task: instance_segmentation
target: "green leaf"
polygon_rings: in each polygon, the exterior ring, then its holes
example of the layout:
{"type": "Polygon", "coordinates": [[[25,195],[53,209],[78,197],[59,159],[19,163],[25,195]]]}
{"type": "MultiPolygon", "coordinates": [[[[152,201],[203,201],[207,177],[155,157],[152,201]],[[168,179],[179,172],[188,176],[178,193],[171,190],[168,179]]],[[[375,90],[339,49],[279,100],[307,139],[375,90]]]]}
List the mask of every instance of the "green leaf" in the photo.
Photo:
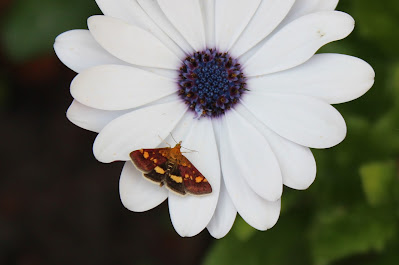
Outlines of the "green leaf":
{"type": "MultiPolygon", "coordinates": [[[[263,232],[258,231],[251,236],[248,240],[244,241],[237,237],[235,231],[224,238],[215,242],[204,261],[203,265],[222,265],[226,264],[231,265],[261,265],[265,264],[280,265],[309,265],[310,261],[308,245],[304,238],[305,227],[307,222],[308,216],[305,211],[300,211],[286,215],[271,229],[263,232]]],[[[235,230],[236,226],[232,229],[235,230]]]]}
{"type": "Polygon", "coordinates": [[[233,232],[238,239],[242,241],[246,241],[250,239],[252,235],[256,232],[256,230],[245,222],[241,217],[242,216],[237,216],[234,226],[233,232]]]}
{"type": "Polygon", "coordinates": [[[260,259],[256,249],[257,247],[252,243],[252,239],[250,242],[244,242],[239,239],[231,233],[229,235],[222,239],[215,241],[215,243],[208,253],[207,257],[205,258],[204,265],[213,265],[230,264],[228,265],[242,264],[255,265],[260,264],[259,259],[260,259]]]}
{"type": "Polygon", "coordinates": [[[353,10],[352,14],[358,23],[356,29],[363,37],[379,44],[381,49],[381,50],[387,54],[398,54],[399,39],[395,33],[399,22],[398,12],[399,13],[399,1],[386,1],[383,3],[379,1],[369,0],[352,0],[353,10]]]}
{"type": "Polygon", "coordinates": [[[373,206],[377,206],[388,202],[393,199],[393,189],[395,182],[396,165],[394,161],[390,161],[386,162],[379,162],[371,163],[364,165],[360,168],[360,174],[362,179],[363,189],[366,195],[369,204],[373,206]]]}
{"type": "Polygon", "coordinates": [[[399,262],[398,254],[399,246],[399,235],[396,235],[395,239],[387,248],[376,260],[373,264],[369,264],[372,265],[376,264],[381,265],[397,265],[399,262]]]}
{"type": "Polygon", "coordinates": [[[382,156],[392,156],[398,154],[399,150],[399,110],[393,109],[387,113],[374,123],[374,125],[371,131],[371,139],[370,143],[373,148],[372,150],[380,157],[382,156]]]}
{"type": "Polygon", "coordinates": [[[71,0],[67,1],[61,0],[17,0],[13,5],[3,22],[0,38],[8,56],[15,62],[25,61],[47,53],[51,53],[55,37],[65,31],[77,28],[87,28],[86,23],[87,18],[91,15],[100,13],[93,0],[71,0]]]}
{"type": "Polygon", "coordinates": [[[399,106],[399,64],[397,61],[397,63],[393,65],[391,70],[392,72],[392,77],[390,81],[389,86],[391,94],[395,97],[395,106],[398,110],[399,106]]]}
{"type": "Polygon", "coordinates": [[[391,209],[381,209],[369,208],[362,205],[352,208],[337,207],[334,209],[327,209],[322,213],[318,215],[311,229],[310,237],[314,264],[319,265],[324,265],[349,256],[366,253],[370,251],[375,251],[379,252],[383,250],[388,241],[394,237],[397,229],[397,221],[395,216],[391,214],[391,209]]]}

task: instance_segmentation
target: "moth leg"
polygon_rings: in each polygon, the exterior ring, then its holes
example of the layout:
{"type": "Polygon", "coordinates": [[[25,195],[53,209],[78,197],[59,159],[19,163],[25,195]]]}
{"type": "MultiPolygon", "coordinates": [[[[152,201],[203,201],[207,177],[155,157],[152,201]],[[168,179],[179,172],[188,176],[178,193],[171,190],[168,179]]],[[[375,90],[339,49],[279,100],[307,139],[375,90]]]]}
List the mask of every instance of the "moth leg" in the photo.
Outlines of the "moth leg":
{"type": "Polygon", "coordinates": [[[168,143],[158,135],[158,136],[162,142],[166,144],[170,149],[171,147],[172,146],[168,143]]]}

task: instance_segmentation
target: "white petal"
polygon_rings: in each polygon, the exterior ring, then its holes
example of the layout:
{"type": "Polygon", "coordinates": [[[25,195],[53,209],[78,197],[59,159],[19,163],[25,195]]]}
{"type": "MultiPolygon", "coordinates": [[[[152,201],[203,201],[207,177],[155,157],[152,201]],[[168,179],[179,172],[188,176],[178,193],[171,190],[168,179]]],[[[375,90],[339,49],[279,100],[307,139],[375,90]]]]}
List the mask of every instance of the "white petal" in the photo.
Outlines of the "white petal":
{"type": "MultiPolygon", "coordinates": [[[[113,64],[133,66],[132,64],[127,63],[115,57],[108,52],[97,43],[88,30],[72,30],[61,34],[56,38],[54,46],[55,51],[60,60],[68,67],[74,71],[79,73],[91,67],[100,65],[113,64]]],[[[147,67],[134,65],[135,67],[167,77],[174,78],[178,75],[175,70],[147,67]]]]}
{"type": "Polygon", "coordinates": [[[283,1],[279,0],[269,0],[267,1],[262,1],[258,9],[250,22],[235,44],[230,50],[230,52],[234,57],[238,57],[247,51],[271,33],[285,17],[296,0],[287,0],[283,1]]]}
{"type": "MultiPolygon", "coordinates": [[[[188,134],[191,130],[191,129],[197,121],[197,119],[194,119],[193,113],[191,112],[186,112],[182,119],[179,122],[166,138],[165,138],[163,142],[168,144],[172,146],[172,147],[180,141],[184,141],[183,142],[182,144],[185,148],[186,146],[185,140],[188,134]]],[[[187,147],[190,149],[192,148],[187,147]]]]}
{"type": "Polygon", "coordinates": [[[54,49],[59,59],[68,67],[72,70],[78,73],[88,68],[99,65],[108,64],[117,64],[126,65],[128,64],[113,56],[101,47],[93,38],[88,30],[71,30],[58,35],[54,44],[54,49]]]}
{"type": "Polygon", "coordinates": [[[289,70],[263,76],[250,78],[246,81],[251,91],[262,93],[276,92],[281,93],[300,94],[312,96],[322,99],[331,104],[343,103],[360,97],[370,89],[374,82],[375,73],[371,66],[363,60],[350,56],[338,54],[316,54],[310,60],[303,64],[289,70]]]}
{"type": "Polygon", "coordinates": [[[89,29],[93,36],[100,45],[113,55],[122,60],[130,63],[145,66],[170,69],[178,69],[180,64],[179,58],[160,41],[150,33],[137,26],[131,25],[121,20],[115,18],[104,16],[93,16],[88,19],[89,29]]]}
{"type": "Polygon", "coordinates": [[[101,110],[89,107],[78,102],[78,101],[74,100],[68,109],[67,113],[67,117],[71,122],[80,127],[87,130],[99,133],[108,123],[117,118],[133,110],[113,111],[101,110]]]}
{"type": "Polygon", "coordinates": [[[280,212],[281,204],[280,200],[273,202],[265,200],[255,193],[248,185],[243,175],[241,175],[240,170],[237,166],[237,162],[231,147],[234,144],[228,136],[227,128],[223,127],[222,137],[220,139],[220,144],[221,146],[220,151],[222,172],[227,190],[234,205],[238,212],[247,223],[258,230],[266,230],[274,226],[278,219],[280,212]]]}
{"type": "Polygon", "coordinates": [[[313,56],[318,49],[327,43],[344,38],[354,29],[354,20],[347,14],[336,11],[328,11],[326,12],[320,12],[301,17],[285,27],[277,33],[268,41],[245,63],[244,68],[247,76],[254,76],[276,72],[291,68],[303,63],[313,56]]]}
{"type": "Polygon", "coordinates": [[[280,136],[269,129],[264,125],[262,132],[267,139],[271,147],[279,162],[284,185],[294,189],[301,190],[307,189],[314,181],[316,176],[316,163],[313,155],[310,149],[290,141],[280,136]]]}
{"type": "Polygon", "coordinates": [[[313,148],[328,148],[336,145],[342,141],[346,135],[346,125],[344,119],[337,110],[328,104],[321,100],[307,96],[299,95],[279,94],[275,93],[261,94],[253,92],[248,92],[242,100],[242,102],[252,113],[259,120],[279,135],[285,138],[301,145],[313,148]]]}
{"type": "Polygon", "coordinates": [[[231,110],[228,114],[225,115],[225,125],[228,132],[231,143],[231,147],[230,148],[235,158],[239,171],[246,180],[250,187],[261,197],[269,201],[276,201],[281,197],[283,185],[280,168],[277,160],[268,142],[258,130],[239,115],[235,110],[231,110]]]}
{"type": "Polygon", "coordinates": [[[222,177],[222,183],[218,203],[214,214],[210,222],[207,227],[210,234],[215,238],[219,239],[227,235],[227,234],[231,229],[234,223],[237,213],[237,212],[225,186],[224,182],[222,177]]]}
{"type": "Polygon", "coordinates": [[[129,10],[129,2],[131,1],[125,0],[95,0],[98,6],[101,10],[104,15],[113,17],[125,20],[126,22],[130,22],[130,19],[133,23],[134,22],[134,18],[132,15],[131,10],[129,10]]]}
{"type": "Polygon", "coordinates": [[[104,15],[120,19],[132,24],[136,25],[141,22],[141,18],[138,16],[140,15],[139,10],[136,9],[136,4],[138,4],[134,1],[128,0],[95,0],[97,4],[101,10],[104,15]]]}
{"type": "Polygon", "coordinates": [[[201,9],[203,14],[206,39],[206,46],[209,47],[215,47],[216,43],[215,36],[215,0],[200,0],[201,9]]]}
{"type": "Polygon", "coordinates": [[[294,143],[278,135],[268,128],[258,120],[241,104],[234,108],[238,112],[249,122],[255,126],[259,131],[266,138],[278,160],[284,184],[291,188],[300,190],[307,189],[313,182],[316,176],[316,163],[312,153],[309,148],[294,143]]]}
{"type": "Polygon", "coordinates": [[[71,84],[71,93],[74,98],[83,104],[94,108],[106,110],[122,110],[141,106],[176,92],[176,83],[172,80],[143,70],[128,66],[116,65],[100,65],[86,70],[75,77],[71,84]]]}
{"type": "Polygon", "coordinates": [[[261,1],[262,0],[247,0],[243,1],[239,0],[216,0],[215,13],[216,41],[216,44],[219,51],[224,52],[228,51],[232,46],[248,24],[251,19],[256,11],[261,1]]]}
{"type": "Polygon", "coordinates": [[[338,4],[338,0],[296,0],[294,4],[287,15],[274,31],[266,38],[264,39],[240,58],[241,63],[245,62],[250,58],[273,36],[288,24],[300,17],[306,15],[317,12],[324,11],[333,11],[338,4]]]}
{"type": "Polygon", "coordinates": [[[142,212],[147,211],[157,206],[163,202],[168,196],[168,192],[165,188],[151,182],[147,180],[143,177],[142,172],[138,171],[130,161],[126,162],[121,174],[120,179],[119,185],[120,197],[122,202],[125,207],[131,211],[138,212],[142,212]]]}
{"type": "Polygon", "coordinates": [[[339,0],[296,0],[295,3],[287,16],[284,20],[282,24],[285,25],[302,16],[312,13],[323,11],[331,11],[335,10],[339,0]]]}
{"type": "MultiPolygon", "coordinates": [[[[119,111],[111,111],[103,110],[92,108],[82,104],[75,100],[74,100],[68,109],[67,113],[67,117],[71,122],[80,127],[87,130],[99,133],[105,126],[113,120],[123,115],[132,111],[136,110],[136,108],[119,111]]],[[[167,103],[170,102],[175,102],[177,97],[176,95],[172,95],[161,99],[146,105],[148,106],[167,103]]]]}
{"type": "Polygon", "coordinates": [[[94,143],[93,150],[95,156],[100,162],[107,163],[119,160],[128,162],[130,153],[135,150],[145,147],[154,147],[159,145],[173,129],[185,113],[187,107],[179,100],[174,102],[156,105],[140,109],[124,115],[114,120],[103,129],[97,137],[94,143]]]}
{"type": "Polygon", "coordinates": [[[200,5],[198,0],[158,0],[158,3],[164,13],[174,26],[183,36],[192,47],[197,51],[204,50],[206,46],[205,37],[204,25],[200,5]]]}
{"type": "Polygon", "coordinates": [[[208,180],[212,187],[212,194],[201,196],[196,196],[188,195],[184,197],[171,192],[169,195],[169,207],[172,223],[178,234],[184,237],[189,237],[194,236],[201,232],[209,223],[215,211],[219,196],[220,186],[220,169],[219,158],[217,149],[211,120],[207,119],[196,120],[187,137],[183,141],[183,146],[198,152],[184,154],[208,180]]]}
{"type": "Polygon", "coordinates": [[[190,54],[194,52],[193,48],[190,45],[168,19],[159,6],[157,0],[137,0],[139,4],[147,14],[157,25],[160,28],[182,49],[188,54],[190,54]]]}
{"type": "Polygon", "coordinates": [[[136,0],[96,0],[98,5],[104,14],[104,15],[114,17],[125,21],[130,24],[135,25],[144,29],[151,33],[160,40],[179,57],[184,57],[184,53],[151,19],[139,5],[136,0]]]}

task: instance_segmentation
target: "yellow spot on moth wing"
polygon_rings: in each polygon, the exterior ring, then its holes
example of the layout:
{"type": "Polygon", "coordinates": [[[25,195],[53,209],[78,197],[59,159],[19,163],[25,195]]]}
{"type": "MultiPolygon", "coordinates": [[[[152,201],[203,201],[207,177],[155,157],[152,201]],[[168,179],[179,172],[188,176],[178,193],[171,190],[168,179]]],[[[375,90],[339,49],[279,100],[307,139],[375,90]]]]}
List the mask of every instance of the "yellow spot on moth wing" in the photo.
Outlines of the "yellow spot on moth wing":
{"type": "Polygon", "coordinates": [[[199,176],[195,178],[196,183],[199,183],[203,181],[204,179],[204,177],[199,176]]]}
{"type": "Polygon", "coordinates": [[[154,168],[155,172],[159,174],[165,174],[165,170],[158,166],[154,168]]]}
{"type": "Polygon", "coordinates": [[[182,183],[183,182],[183,178],[175,175],[170,175],[171,179],[177,183],[182,183]]]}
{"type": "Polygon", "coordinates": [[[159,161],[157,159],[153,159],[153,162],[156,163],[159,161]]]}
{"type": "Polygon", "coordinates": [[[149,154],[148,152],[144,152],[143,156],[146,160],[147,158],[148,160],[149,154]]]}
{"type": "Polygon", "coordinates": [[[143,155],[144,150],[142,149],[140,149],[140,153],[142,153],[143,155]]]}

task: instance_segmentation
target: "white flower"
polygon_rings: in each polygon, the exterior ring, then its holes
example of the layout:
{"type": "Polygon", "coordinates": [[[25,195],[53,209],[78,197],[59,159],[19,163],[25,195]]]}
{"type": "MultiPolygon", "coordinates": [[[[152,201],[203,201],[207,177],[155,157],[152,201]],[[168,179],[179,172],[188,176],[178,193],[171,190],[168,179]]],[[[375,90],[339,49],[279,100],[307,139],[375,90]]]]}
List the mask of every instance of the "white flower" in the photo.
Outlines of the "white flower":
{"type": "Polygon", "coordinates": [[[374,71],[365,61],[346,55],[332,54],[314,54],[324,44],[347,37],[354,27],[354,21],[349,15],[334,10],[339,0],[96,0],[105,16],[94,16],[88,19],[89,30],[72,30],[58,36],[55,43],[55,51],[62,62],[79,74],[71,83],[71,94],[75,99],[67,113],[68,118],[78,126],[99,133],[93,147],[95,157],[102,162],[127,161],[120,178],[120,194],[123,204],[129,209],[137,212],[146,211],[158,205],[168,198],[171,220],[177,232],[182,236],[194,236],[206,227],[216,239],[225,236],[231,228],[238,212],[248,224],[259,230],[269,229],[276,223],[279,216],[283,184],[294,189],[306,189],[315,180],[316,168],[314,158],[309,148],[329,148],[341,142],[346,134],[345,121],[336,109],[330,105],[349,101],[361,96],[373,85],[374,71]],[[137,149],[163,147],[162,138],[173,144],[170,133],[186,147],[198,151],[185,155],[211,183],[213,192],[206,196],[179,196],[146,180],[129,160],[129,153],[137,149]],[[220,91],[213,90],[220,84],[220,91]]]}

